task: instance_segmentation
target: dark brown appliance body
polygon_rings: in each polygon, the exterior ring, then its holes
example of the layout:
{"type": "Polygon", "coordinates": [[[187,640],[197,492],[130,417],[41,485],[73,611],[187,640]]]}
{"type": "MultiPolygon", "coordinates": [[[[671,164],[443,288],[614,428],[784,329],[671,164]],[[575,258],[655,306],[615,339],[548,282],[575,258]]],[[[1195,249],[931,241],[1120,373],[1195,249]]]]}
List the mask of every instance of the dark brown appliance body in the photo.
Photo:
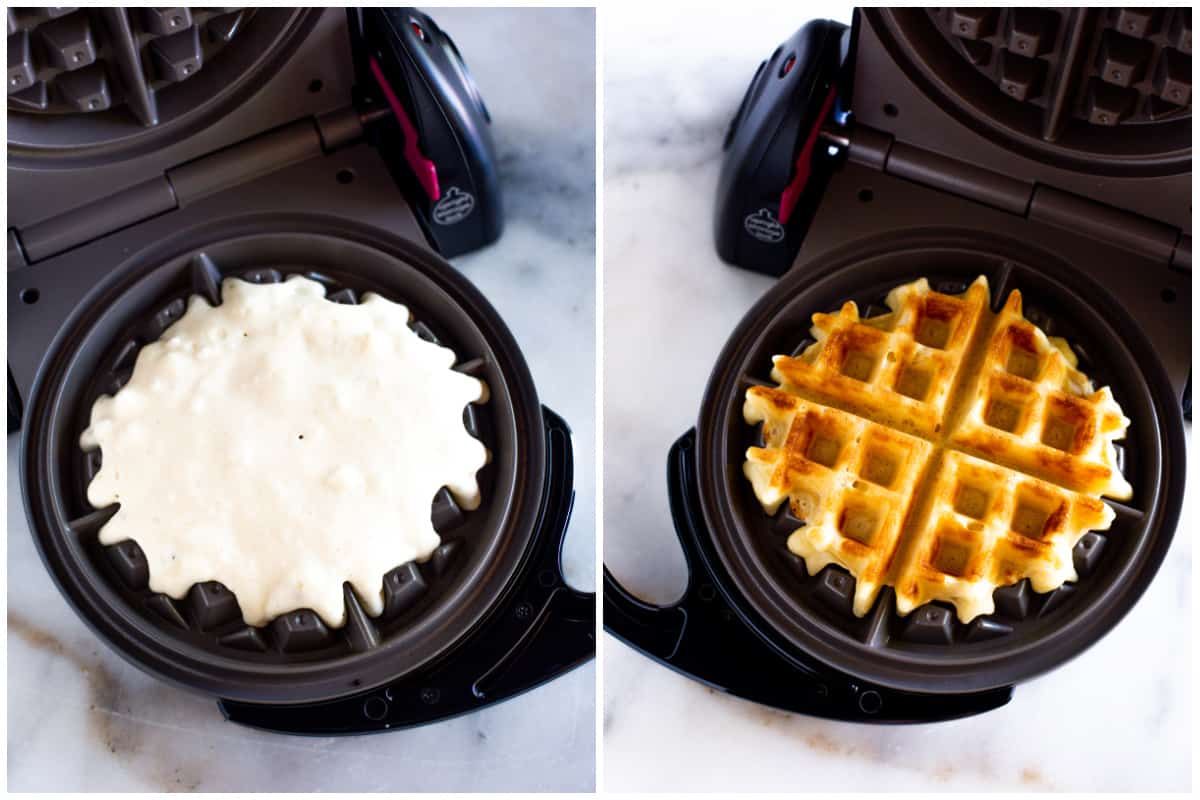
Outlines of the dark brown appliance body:
{"type": "MultiPolygon", "coordinates": [[[[932,721],[983,711],[1008,701],[1012,686],[1076,656],[1121,620],[1149,584],[1169,547],[1182,504],[1185,462],[1183,406],[1190,380],[1190,222],[1190,144],[1176,135],[1191,106],[1122,130],[1089,131],[1074,106],[1055,137],[1036,152],[1009,129],[1031,113],[1014,97],[984,93],[977,81],[1005,79],[1000,56],[995,76],[976,72],[934,87],[933,53],[943,57],[950,10],[865,10],[856,14],[850,58],[840,75],[825,79],[842,87],[852,120],[823,141],[833,147],[812,217],[786,229],[797,254],[789,272],[746,314],[719,357],[701,405],[698,425],[672,448],[668,473],[673,516],[691,571],[688,591],[676,607],[642,605],[606,574],[606,628],[657,660],[717,688],[783,708],[827,717],[888,722],[932,721]],[[801,350],[808,342],[812,313],[832,311],[851,298],[863,309],[880,308],[890,287],[926,276],[939,291],[959,292],[980,273],[988,277],[997,307],[1012,288],[1022,290],[1028,318],[1071,343],[1096,385],[1108,385],[1132,422],[1121,448],[1121,468],[1135,488],[1129,503],[1111,503],[1117,516],[1111,530],[1087,534],[1073,553],[1080,580],[1042,596],[1023,583],[997,591],[997,612],[963,625],[948,607],[934,602],[900,618],[888,588],[864,619],[850,613],[853,578],[834,565],[812,577],[785,545],[790,521],[765,516],[740,468],[757,432],[741,419],[742,398],[747,386],[770,381],[771,355],[801,350]],[[1074,137],[1093,148],[1072,160],[1052,156],[1074,137]],[[977,130],[965,117],[990,111],[993,127],[977,130]],[[721,641],[739,641],[740,658],[722,654],[721,641]],[[1095,174],[1116,163],[1120,176],[1095,174]]],[[[1062,49],[1129,20],[1089,10],[1053,12],[1060,40],[1040,44],[1051,74],[1062,65],[1063,85],[1085,97],[1095,49],[1071,63],[1062,49]]],[[[992,48],[1028,20],[1009,9],[977,9],[979,39],[992,48]]],[[[1159,13],[1153,46],[1171,50],[1179,17],[1159,13]]],[[[760,70],[755,96],[789,56],[786,44],[760,70]]],[[[762,117],[742,108],[726,145],[738,149],[738,125],[762,117]]],[[[764,178],[762,196],[779,192],[764,178]]],[[[1155,90],[1150,77],[1135,88],[1155,90]]],[[[963,51],[983,52],[969,41],[963,51]]]]}
{"type": "MultiPolygon", "coordinates": [[[[560,551],[573,500],[570,430],[563,420],[541,405],[522,354],[499,315],[473,285],[433,250],[376,148],[365,142],[361,112],[348,104],[353,75],[344,10],[300,14],[311,37],[294,46],[286,69],[265,79],[266,109],[287,123],[265,131],[252,127],[259,117],[236,114],[148,160],[116,159],[110,190],[132,199],[126,207],[102,196],[77,209],[91,224],[140,206],[160,182],[170,189],[172,204],[89,239],[71,226],[72,213],[29,222],[30,236],[9,231],[10,424],[15,370],[23,404],[22,485],[32,530],[49,573],[80,616],[123,657],[164,680],[220,698],[227,718],[282,732],[329,735],[401,728],[463,713],[521,693],[589,659],[594,651],[594,596],[570,590],[562,576],[560,551]],[[353,303],[370,291],[409,306],[416,331],[455,350],[460,368],[489,384],[490,401],[466,410],[463,423],[488,446],[493,459],[480,473],[482,507],[464,512],[444,490],[433,501],[431,514],[444,542],[427,562],[399,565],[384,578],[385,613],[371,619],[347,588],[347,625],[331,630],[311,611],[299,609],[257,629],[243,623],[235,598],[217,583],[199,584],[181,601],[148,590],[145,559],[135,542],[101,546],[96,533],[115,509],[91,509],[85,491],[104,454],[83,452],[78,441],[95,399],[127,382],[138,351],[182,314],[186,298],[196,293],[219,302],[221,281],[232,276],[265,283],[303,274],[325,284],[329,302],[353,303]],[[236,141],[213,155],[202,149],[215,135],[236,141]],[[294,88],[303,93],[293,106],[283,101],[294,88]],[[344,89],[339,105],[323,92],[344,89]]],[[[54,155],[37,151],[15,167],[27,192],[54,155]]],[[[85,195],[105,192],[103,180],[85,181],[85,195]]],[[[145,136],[169,134],[171,119],[145,136]]]]}

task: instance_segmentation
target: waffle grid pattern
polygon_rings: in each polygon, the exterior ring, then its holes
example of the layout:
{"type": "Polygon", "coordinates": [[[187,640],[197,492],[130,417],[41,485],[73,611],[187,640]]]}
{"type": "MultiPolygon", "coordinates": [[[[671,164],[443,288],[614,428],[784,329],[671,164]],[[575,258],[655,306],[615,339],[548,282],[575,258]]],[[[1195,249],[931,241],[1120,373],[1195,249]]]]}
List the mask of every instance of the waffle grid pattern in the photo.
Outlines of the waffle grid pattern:
{"type": "Polygon", "coordinates": [[[7,10],[9,64],[7,81],[9,110],[47,114],[94,113],[125,107],[144,127],[158,123],[157,98],[162,91],[193,77],[242,30],[254,11],[235,8],[121,8],[92,9],[64,8],[11,8],[7,10]]]}
{"type": "Polygon", "coordinates": [[[932,8],[926,12],[943,37],[976,69],[1012,100],[1033,105],[1043,110],[1043,139],[1054,142],[1071,122],[1108,127],[1190,116],[1191,48],[1191,8],[1141,8],[1081,9],[1029,8],[932,8]]]}
{"type": "Polygon", "coordinates": [[[1063,585],[1094,565],[1103,540],[1089,531],[1109,529],[1115,514],[1097,495],[1129,496],[1131,490],[1118,468],[1113,442],[1128,425],[1107,388],[1094,393],[1064,341],[1051,339],[1022,317],[1020,292],[1014,291],[999,314],[988,314],[988,284],[982,276],[958,298],[932,291],[925,279],[896,288],[887,297],[890,312],[862,319],[851,302],[834,315],[813,315],[815,341],[796,357],[776,356],[772,376],[781,386],[751,386],[746,393],[745,420],[761,426],[760,446],[749,448],[744,470],[767,513],[778,514],[777,528],[788,533],[787,547],[811,575],[821,574],[816,591],[861,618],[874,607],[884,586],[893,586],[901,617],[925,605],[910,625],[917,641],[950,641],[953,625],[946,608],[927,604],[935,599],[951,603],[975,635],[994,635],[1005,627],[981,616],[999,611],[1020,618],[1030,612],[1026,586],[1040,593],[1070,594],[1063,585]],[[997,405],[1010,396],[993,391],[994,381],[1012,378],[1027,392],[1021,436],[998,428],[997,405]],[[922,349],[933,347],[943,354],[920,400],[905,391],[904,368],[922,349]],[[1033,462],[1043,452],[1056,454],[1041,475],[1000,462],[1033,462]],[[972,449],[978,425],[1005,440],[972,449]],[[827,572],[831,564],[847,569],[856,579],[852,591],[839,574],[827,572]],[[1072,489],[1085,481],[1084,494],[1072,489]]]}
{"type": "Polygon", "coordinates": [[[1084,534],[1093,529],[1108,529],[1115,514],[1100,500],[1063,489],[955,451],[945,451],[929,494],[930,506],[922,524],[915,529],[911,553],[895,576],[898,613],[904,615],[934,599],[953,602],[963,623],[995,611],[994,589],[1028,579],[1033,590],[1043,594],[1077,578],[1072,551],[1084,534]]]}
{"type": "Polygon", "coordinates": [[[930,443],[842,411],[810,404],[783,390],[754,386],[747,394],[745,415],[748,422],[763,425],[763,448],[751,448],[747,455],[746,472],[768,512],[774,514],[784,501],[789,501],[784,524],[792,528],[807,523],[788,538],[789,550],[803,558],[812,574],[834,562],[848,568],[857,578],[853,606],[856,616],[868,612],[885,582],[891,559],[899,542],[911,499],[933,448],[930,443]]]}
{"type": "Polygon", "coordinates": [[[891,313],[861,319],[856,304],[846,303],[837,314],[813,315],[814,342],[797,358],[776,359],[772,376],[786,390],[815,393],[843,398],[854,411],[893,427],[927,437],[939,433],[951,391],[988,299],[986,283],[975,282],[961,298],[929,291],[928,284],[919,282],[895,288],[886,298],[891,313]]]}
{"type": "Polygon", "coordinates": [[[1107,386],[1095,392],[1089,379],[1076,369],[1075,356],[1063,340],[1050,338],[1022,316],[1022,296],[1014,291],[1000,313],[975,385],[970,407],[950,439],[955,445],[1074,490],[1124,500],[1132,496],[1132,488],[1119,470],[1113,439],[1122,436],[1128,423],[1107,386]]]}

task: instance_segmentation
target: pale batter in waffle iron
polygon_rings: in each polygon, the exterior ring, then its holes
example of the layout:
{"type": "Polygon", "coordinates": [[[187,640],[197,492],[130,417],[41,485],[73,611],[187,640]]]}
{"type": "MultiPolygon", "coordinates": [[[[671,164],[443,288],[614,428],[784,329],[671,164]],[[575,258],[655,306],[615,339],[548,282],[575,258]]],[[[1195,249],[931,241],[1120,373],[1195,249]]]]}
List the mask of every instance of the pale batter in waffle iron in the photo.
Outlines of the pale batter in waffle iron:
{"type": "Polygon", "coordinates": [[[486,448],[464,426],[467,405],[486,401],[486,383],[454,369],[456,354],[414,332],[409,309],[371,293],[353,306],[329,300],[321,283],[294,275],[283,283],[259,285],[236,279],[224,280],[217,306],[194,294],[183,316],[138,352],[128,384],[96,401],[80,443],[102,465],[87,487],[88,501],[98,509],[119,507],[96,534],[103,546],[135,541],[147,560],[149,588],[181,601],[193,586],[214,580],[233,593],[244,622],[257,627],[296,610],[312,609],[330,629],[347,624],[347,591],[372,618],[385,612],[384,575],[403,564],[427,561],[441,543],[432,520],[429,499],[446,490],[465,512],[482,503],[476,475],[489,458],[486,448]]]}
{"type": "MultiPolygon", "coordinates": [[[[81,618],[114,650],[154,676],[218,699],[221,713],[237,722],[276,731],[321,735],[384,731],[443,719],[512,697],[585,661],[594,653],[594,597],[566,586],[558,557],[573,499],[570,430],[562,419],[541,405],[521,351],[491,304],[444,259],[480,247],[501,235],[501,203],[488,115],[454,44],[430,17],[414,9],[18,9],[9,11],[10,44],[30,42],[29,59],[9,58],[9,426],[22,434],[21,483],[31,530],[50,576],[81,618]],[[194,295],[219,308],[223,292],[241,280],[265,294],[305,285],[315,301],[357,317],[398,302],[412,315],[397,334],[430,349],[467,394],[456,396],[438,424],[459,432],[472,454],[467,474],[442,474],[406,514],[424,520],[418,551],[382,553],[369,570],[371,587],[325,586],[321,602],[300,594],[241,610],[236,594],[215,579],[165,589],[154,576],[160,554],[132,539],[101,534],[107,523],[121,527],[119,483],[108,483],[104,435],[87,452],[79,445],[99,397],[126,404],[135,364],[164,338],[168,343],[194,295]]],[[[181,444],[158,452],[177,475],[190,455],[181,444]]],[[[359,483],[353,470],[336,470],[326,477],[349,492],[359,483]]],[[[325,426],[344,441],[359,408],[325,426]]],[[[238,424],[219,417],[220,403],[209,397],[213,430],[235,430],[238,424]]],[[[235,492],[283,478],[283,468],[247,479],[235,492]]],[[[307,575],[277,575],[285,588],[307,575]]],[[[319,406],[335,414],[337,396],[319,406]]],[[[294,494],[291,514],[308,499],[294,494]]],[[[165,501],[162,523],[175,524],[165,501]]]]}

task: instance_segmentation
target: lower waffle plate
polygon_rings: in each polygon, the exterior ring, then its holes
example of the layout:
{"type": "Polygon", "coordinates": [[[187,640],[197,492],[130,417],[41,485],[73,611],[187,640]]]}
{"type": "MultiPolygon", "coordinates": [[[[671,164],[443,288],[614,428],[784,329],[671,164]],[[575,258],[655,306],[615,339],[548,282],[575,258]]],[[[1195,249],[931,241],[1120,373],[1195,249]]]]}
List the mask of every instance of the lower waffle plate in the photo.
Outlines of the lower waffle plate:
{"type": "Polygon", "coordinates": [[[269,230],[286,222],[252,224],[255,233],[209,237],[159,257],[152,248],[118,269],[75,310],[47,357],[32,396],[23,445],[23,480],[33,529],[50,571],[84,618],[125,655],[164,678],[223,697],[264,702],[309,702],[391,681],[441,655],[477,624],[516,570],[533,529],[544,467],[544,446],[540,410],[527,369],[503,324],[478,293],[431,253],[401,240],[326,233],[314,221],[298,227],[307,233],[269,230]],[[103,453],[85,453],[77,444],[95,398],[127,382],[139,347],[155,339],[183,313],[186,297],[197,293],[217,301],[221,279],[234,276],[257,282],[278,281],[299,273],[326,284],[328,302],[354,303],[367,290],[406,304],[414,313],[413,330],[456,351],[456,368],[484,379],[491,391],[489,403],[468,407],[463,422],[492,451],[492,461],[478,474],[483,504],[465,513],[444,489],[431,499],[431,515],[444,542],[426,562],[397,565],[384,578],[385,612],[375,619],[367,615],[347,587],[347,625],[333,630],[309,610],[298,609],[257,628],[244,624],[235,597],[218,582],[196,584],[181,601],[148,590],[146,559],[134,541],[102,546],[96,534],[115,509],[92,509],[85,492],[103,453]]]}
{"type": "Polygon", "coordinates": [[[839,670],[900,689],[929,692],[971,691],[1006,685],[1045,671],[1081,651],[1115,624],[1139,596],[1166,552],[1181,505],[1184,467],[1182,420],[1163,370],[1136,325],[1110,296],[1057,258],[1020,243],[947,230],[866,243],[829,256],[784,279],[747,316],[727,344],[707,389],[699,423],[697,457],[703,510],[718,553],[741,595],[773,630],[781,646],[805,651],[839,670]],[[864,617],[853,615],[854,577],[835,564],[810,576],[801,560],[787,549],[788,534],[795,529],[782,509],[774,519],[764,512],[742,470],[746,449],[758,444],[759,431],[742,420],[742,399],[748,386],[770,384],[771,355],[798,352],[808,345],[812,313],[836,311],[846,299],[856,301],[865,316],[884,309],[883,299],[891,288],[926,276],[935,290],[958,295],[980,273],[988,278],[994,308],[1015,288],[1023,291],[1026,316],[1050,335],[1065,337],[1079,356],[1080,368],[1099,386],[1109,386],[1132,423],[1119,449],[1120,468],[1133,487],[1133,497],[1126,503],[1107,501],[1116,515],[1110,530],[1086,534],[1072,553],[1080,579],[1045,595],[1033,591],[1026,580],[994,591],[996,611],[965,624],[957,620],[952,606],[934,601],[900,617],[891,588],[885,588],[864,617]]]}

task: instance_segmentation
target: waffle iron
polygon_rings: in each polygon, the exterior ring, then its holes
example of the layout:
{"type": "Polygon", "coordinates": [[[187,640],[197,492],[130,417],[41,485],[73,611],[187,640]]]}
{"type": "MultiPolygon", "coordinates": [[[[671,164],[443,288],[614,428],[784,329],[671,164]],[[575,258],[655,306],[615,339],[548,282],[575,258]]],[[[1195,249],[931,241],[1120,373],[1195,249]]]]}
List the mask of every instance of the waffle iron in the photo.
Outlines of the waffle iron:
{"type": "Polygon", "coordinates": [[[891,723],[940,721],[980,713],[1010,702],[1015,685],[1073,658],[1115,626],[1152,580],[1177,526],[1184,488],[1184,417],[1190,418],[1190,9],[858,9],[850,27],[827,21],[809,22],[761,64],[726,137],[715,219],[717,249],[724,261],[781,278],[735,328],[709,380],[697,423],[668,453],[669,503],[691,576],[679,603],[663,607],[642,603],[605,571],[605,627],[616,637],[661,663],[714,688],[778,708],[826,718],[891,723]],[[979,274],[987,275],[997,307],[1013,288],[1023,291],[1027,319],[1070,342],[1095,385],[1109,385],[1132,423],[1120,449],[1120,467],[1135,489],[1131,501],[1111,504],[1117,516],[1110,530],[1086,534],[1072,553],[1080,579],[1048,594],[1033,593],[1026,581],[995,591],[996,612],[963,625],[949,606],[934,601],[900,618],[889,587],[863,619],[852,616],[853,576],[832,564],[812,577],[786,547],[789,520],[766,517],[741,471],[742,459],[757,433],[741,419],[741,400],[747,386],[770,381],[770,356],[807,347],[811,315],[855,299],[866,317],[882,311],[888,289],[924,276],[940,292],[959,293],[979,274]]]}
{"type": "Polygon", "coordinates": [[[21,429],[22,491],[37,547],[58,588],[88,625],[124,658],[161,679],[215,697],[227,719],[266,730],[313,735],[364,733],[424,724],[505,700],[580,665],[594,654],[594,595],[576,592],[564,581],[559,557],[574,498],[570,431],[565,421],[540,404],[523,354],[491,304],[444,259],[483,246],[500,236],[502,214],[488,112],[453,42],[431,18],[413,9],[9,9],[8,430],[21,429]],[[464,413],[464,423],[494,455],[479,477],[484,503],[467,513],[442,489],[430,506],[442,543],[428,561],[397,566],[384,578],[385,612],[370,618],[347,587],[347,625],[331,630],[310,610],[298,609],[257,628],[244,624],[235,597],[218,582],[196,584],[182,601],[149,590],[146,559],[135,541],[101,546],[96,533],[116,509],[91,509],[84,493],[103,456],[77,446],[95,398],[128,382],[138,350],[183,314],[187,296],[198,293],[217,303],[223,277],[272,283],[300,273],[325,284],[330,302],[355,303],[368,290],[407,304],[419,336],[450,346],[461,358],[455,368],[486,380],[491,400],[464,413]]]}

